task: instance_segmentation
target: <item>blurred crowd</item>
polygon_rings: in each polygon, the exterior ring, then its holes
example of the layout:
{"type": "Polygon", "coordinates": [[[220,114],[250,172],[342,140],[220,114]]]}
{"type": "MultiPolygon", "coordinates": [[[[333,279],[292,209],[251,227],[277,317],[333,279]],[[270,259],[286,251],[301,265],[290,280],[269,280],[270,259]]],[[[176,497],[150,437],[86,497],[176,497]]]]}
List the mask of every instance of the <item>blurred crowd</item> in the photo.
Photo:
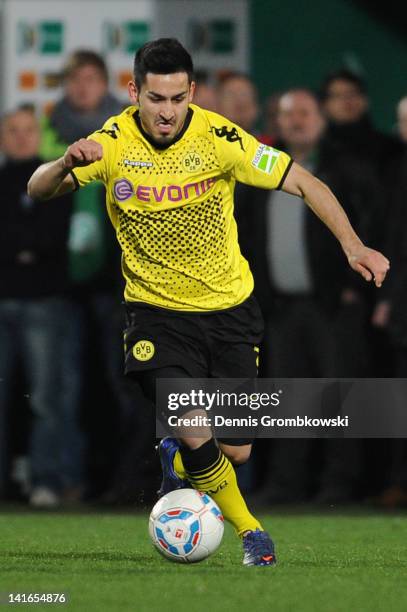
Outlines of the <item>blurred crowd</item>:
{"type": "MultiPolygon", "coordinates": [[[[55,508],[77,503],[130,504],[152,501],[161,474],[154,449],[155,414],[135,383],[125,380],[122,369],[122,285],[119,248],[105,211],[103,187],[97,183],[53,201],[37,202],[27,196],[26,184],[38,164],[62,156],[68,144],[100,128],[108,117],[119,113],[128,103],[109,93],[108,70],[102,57],[89,50],[78,50],[68,60],[63,71],[64,94],[47,115],[40,117],[29,104],[4,113],[0,121],[1,177],[4,193],[0,216],[0,501],[25,501],[35,508],[55,508]]],[[[407,377],[407,227],[407,96],[395,108],[396,127],[390,136],[376,129],[369,110],[369,95],[363,78],[344,68],[326,76],[318,92],[302,87],[271,93],[261,105],[251,76],[233,71],[197,72],[196,104],[222,114],[266,144],[282,149],[333,189],[363,241],[382,251],[391,259],[391,273],[380,291],[351,271],[337,242],[305,204],[280,191],[267,191],[239,184],[234,195],[241,250],[250,263],[256,282],[255,292],[265,316],[266,332],[261,352],[261,377],[382,377],[407,377]]],[[[239,470],[240,483],[255,503],[266,505],[293,503],[343,504],[369,501],[388,508],[407,506],[407,440],[340,439],[322,440],[294,439],[258,440],[251,461],[239,470]]]]}

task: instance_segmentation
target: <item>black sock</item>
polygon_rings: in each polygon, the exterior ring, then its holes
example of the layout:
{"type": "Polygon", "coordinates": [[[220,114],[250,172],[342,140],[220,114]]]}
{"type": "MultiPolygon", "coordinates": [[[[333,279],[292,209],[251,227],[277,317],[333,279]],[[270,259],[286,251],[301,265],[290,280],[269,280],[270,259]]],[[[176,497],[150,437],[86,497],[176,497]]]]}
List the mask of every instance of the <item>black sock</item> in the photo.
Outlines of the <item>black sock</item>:
{"type": "Polygon", "coordinates": [[[198,472],[202,470],[205,470],[219,459],[221,452],[215,442],[214,438],[212,438],[196,449],[191,449],[185,446],[181,446],[180,452],[185,470],[189,473],[198,472]]]}

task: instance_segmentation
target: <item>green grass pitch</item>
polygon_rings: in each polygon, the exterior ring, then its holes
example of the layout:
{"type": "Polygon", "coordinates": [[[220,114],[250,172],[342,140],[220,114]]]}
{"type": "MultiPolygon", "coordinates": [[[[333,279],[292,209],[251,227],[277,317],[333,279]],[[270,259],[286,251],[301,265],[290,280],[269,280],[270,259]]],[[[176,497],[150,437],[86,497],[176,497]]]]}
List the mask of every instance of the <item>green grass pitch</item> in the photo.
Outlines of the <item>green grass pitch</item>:
{"type": "Polygon", "coordinates": [[[242,554],[239,541],[228,526],[220,549],[213,557],[197,565],[180,565],[166,561],[153,550],[147,532],[147,514],[59,513],[4,512],[0,513],[0,591],[3,597],[5,592],[67,592],[71,600],[65,605],[36,605],[0,606],[0,610],[12,608],[39,610],[52,609],[107,612],[161,612],[165,610],[184,612],[250,611],[299,611],[326,612],[403,611],[407,610],[407,515],[362,513],[280,513],[260,517],[276,541],[279,564],[274,568],[246,568],[241,565],[242,554]]]}

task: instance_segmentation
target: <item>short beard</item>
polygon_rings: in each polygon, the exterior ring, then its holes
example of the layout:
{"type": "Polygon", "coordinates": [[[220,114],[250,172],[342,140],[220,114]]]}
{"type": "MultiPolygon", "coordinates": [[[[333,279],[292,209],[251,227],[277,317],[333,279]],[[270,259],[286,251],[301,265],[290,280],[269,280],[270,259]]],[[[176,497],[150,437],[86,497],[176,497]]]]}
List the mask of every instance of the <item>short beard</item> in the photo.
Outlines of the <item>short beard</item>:
{"type": "Polygon", "coordinates": [[[164,145],[162,144],[168,145],[172,144],[172,143],[175,139],[177,135],[176,133],[174,136],[170,137],[163,136],[162,138],[158,139],[153,136],[150,133],[150,137],[152,141],[158,145],[164,145]]]}

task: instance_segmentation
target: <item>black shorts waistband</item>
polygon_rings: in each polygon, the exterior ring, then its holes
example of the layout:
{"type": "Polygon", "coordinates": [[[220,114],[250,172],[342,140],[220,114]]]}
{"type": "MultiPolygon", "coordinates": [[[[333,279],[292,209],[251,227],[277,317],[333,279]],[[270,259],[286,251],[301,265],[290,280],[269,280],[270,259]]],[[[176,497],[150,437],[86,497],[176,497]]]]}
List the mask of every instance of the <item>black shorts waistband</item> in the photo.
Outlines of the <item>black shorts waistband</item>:
{"type": "Polygon", "coordinates": [[[257,301],[253,293],[242,302],[229,308],[207,311],[201,311],[179,310],[166,308],[144,302],[134,302],[124,301],[122,303],[129,312],[133,312],[135,310],[142,310],[155,312],[159,312],[163,314],[176,316],[185,315],[190,315],[194,316],[198,315],[207,316],[231,312],[243,306],[250,305],[253,301],[257,303],[257,301]]]}

